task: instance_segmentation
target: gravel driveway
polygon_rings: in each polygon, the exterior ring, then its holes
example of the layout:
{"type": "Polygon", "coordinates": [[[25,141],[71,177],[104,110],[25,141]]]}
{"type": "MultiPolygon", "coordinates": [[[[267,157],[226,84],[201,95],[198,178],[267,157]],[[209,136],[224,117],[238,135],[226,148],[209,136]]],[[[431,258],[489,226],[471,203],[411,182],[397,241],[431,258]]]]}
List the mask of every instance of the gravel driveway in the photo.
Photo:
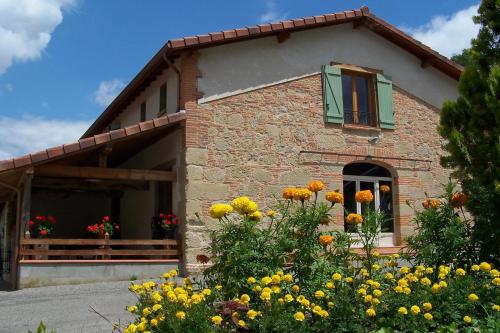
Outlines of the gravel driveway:
{"type": "Polygon", "coordinates": [[[112,325],[90,310],[91,306],[114,323],[120,321],[126,323],[131,320],[131,316],[124,310],[125,306],[134,303],[136,297],[128,291],[129,281],[110,282],[76,285],[55,286],[39,288],[32,288],[9,292],[0,292],[0,333],[26,333],[30,330],[34,331],[42,319],[48,328],[57,330],[57,333],[93,333],[112,332],[112,325]]]}

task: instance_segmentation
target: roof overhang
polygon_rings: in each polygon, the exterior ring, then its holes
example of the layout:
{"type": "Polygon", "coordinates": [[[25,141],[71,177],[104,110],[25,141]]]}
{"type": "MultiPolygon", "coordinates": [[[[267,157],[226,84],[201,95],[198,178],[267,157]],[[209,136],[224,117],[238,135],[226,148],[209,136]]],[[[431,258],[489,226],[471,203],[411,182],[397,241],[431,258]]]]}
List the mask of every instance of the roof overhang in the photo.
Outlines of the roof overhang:
{"type": "Polygon", "coordinates": [[[23,176],[28,169],[35,169],[44,165],[56,163],[63,165],[94,166],[98,163],[99,153],[106,148],[111,148],[108,153],[109,165],[111,167],[118,165],[133,155],[182,125],[186,117],[184,111],[160,117],[131,126],[85,138],[73,143],[66,144],[8,160],[0,161],[0,202],[7,200],[12,194],[11,186],[17,188],[23,176]]]}

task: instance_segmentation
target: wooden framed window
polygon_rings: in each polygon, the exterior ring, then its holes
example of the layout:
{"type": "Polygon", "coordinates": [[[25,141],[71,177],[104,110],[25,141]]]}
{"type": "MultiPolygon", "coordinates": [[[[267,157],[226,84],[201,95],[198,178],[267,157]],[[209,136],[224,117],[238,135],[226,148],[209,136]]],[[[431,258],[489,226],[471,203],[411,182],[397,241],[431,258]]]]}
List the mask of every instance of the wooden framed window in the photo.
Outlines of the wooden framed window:
{"type": "Polygon", "coordinates": [[[349,124],[377,127],[376,102],[374,80],[373,75],[365,73],[348,70],[341,70],[342,92],[343,101],[344,123],[349,124]]]}

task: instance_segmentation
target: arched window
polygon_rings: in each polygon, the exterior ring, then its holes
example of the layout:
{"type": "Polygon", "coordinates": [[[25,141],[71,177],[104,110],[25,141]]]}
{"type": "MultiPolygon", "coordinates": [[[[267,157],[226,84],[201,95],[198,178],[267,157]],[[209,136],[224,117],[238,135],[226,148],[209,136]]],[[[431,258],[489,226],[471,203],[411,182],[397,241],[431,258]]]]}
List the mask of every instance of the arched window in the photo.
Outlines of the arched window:
{"type": "MultiPolygon", "coordinates": [[[[361,204],[356,202],[354,197],[356,192],[362,190],[371,190],[374,195],[374,200],[371,204],[371,208],[384,212],[387,218],[381,226],[381,237],[379,245],[392,245],[393,241],[394,226],[393,219],[393,181],[391,173],[387,169],[374,164],[357,162],[346,165],[343,170],[343,181],[344,205],[348,213],[363,213],[361,204]],[[382,194],[379,187],[386,184],[390,188],[390,192],[382,194]]],[[[345,223],[344,227],[346,231],[352,231],[353,226],[345,223]]]]}

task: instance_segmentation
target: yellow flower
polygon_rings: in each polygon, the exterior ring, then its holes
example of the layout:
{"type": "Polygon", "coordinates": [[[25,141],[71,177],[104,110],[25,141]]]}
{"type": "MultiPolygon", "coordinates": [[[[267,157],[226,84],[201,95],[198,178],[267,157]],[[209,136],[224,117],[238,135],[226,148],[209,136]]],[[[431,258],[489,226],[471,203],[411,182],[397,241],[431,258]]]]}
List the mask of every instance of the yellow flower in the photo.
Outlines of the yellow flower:
{"type": "Polygon", "coordinates": [[[297,285],[293,285],[292,287],[292,291],[296,293],[298,293],[300,291],[300,287],[297,285]]]}
{"type": "Polygon", "coordinates": [[[216,218],[219,219],[229,214],[233,211],[233,207],[231,205],[227,204],[215,204],[210,207],[209,212],[209,213],[212,218],[216,218]]]}
{"type": "Polygon", "coordinates": [[[433,272],[433,268],[431,267],[429,267],[425,269],[425,273],[428,274],[432,274],[433,272]]]}
{"type": "Polygon", "coordinates": [[[372,192],[369,190],[362,190],[364,191],[359,191],[355,194],[355,198],[356,202],[367,204],[373,201],[373,197],[374,199],[372,192]]]}
{"type": "Polygon", "coordinates": [[[388,272],[389,273],[386,273],[384,277],[386,280],[390,280],[394,279],[394,277],[392,273],[388,272]]]}
{"type": "Polygon", "coordinates": [[[240,299],[243,303],[247,303],[248,304],[250,300],[250,296],[246,294],[242,294],[244,295],[241,295],[240,299]]]}
{"type": "Polygon", "coordinates": [[[428,302],[424,302],[426,303],[423,303],[423,307],[425,311],[429,311],[432,310],[432,304],[428,302]]]}
{"type": "Polygon", "coordinates": [[[500,305],[494,304],[493,303],[492,308],[494,311],[500,311],[500,305]]]}
{"type": "Polygon", "coordinates": [[[381,185],[379,188],[380,191],[384,193],[386,193],[390,192],[390,187],[387,185],[381,185]]]}
{"type": "Polygon", "coordinates": [[[360,288],[359,290],[358,288],[357,294],[363,296],[364,296],[368,293],[367,292],[365,288],[360,288]]]}
{"type": "Polygon", "coordinates": [[[243,327],[247,326],[246,325],[246,324],[243,320],[239,320],[238,322],[238,326],[243,327]]]}
{"type": "Polygon", "coordinates": [[[250,309],[249,311],[248,309],[247,316],[250,320],[254,320],[259,314],[260,313],[254,310],[250,309]]]}
{"type": "Polygon", "coordinates": [[[302,201],[311,199],[312,193],[309,189],[305,188],[296,188],[293,193],[293,199],[302,201]]]}
{"type": "Polygon", "coordinates": [[[332,276],[332,279],[335,281],[340,281],[342,279],[342,275],[338,273],[334,273],[332,276]]]}
{"type": "Polygon", "coordinates": [[[359,224],[363,222],[363,217],[359,214],[353,213],[351,213],[347,215],[346,219],[347,223],[352,224],[359,224]]]}
{"type": "Polygon", "coordinates": [[[234,209],[241,215],[250,214],[254,213],[258,208],[257,204],[245,196],[243,196],[237,198],[233,200],[231,204],[234,209]]]}
{"type": "Polygon", "coordinates": [[[211,320],[213,324],[218,325],[218,326],[222,324],[223,320],[223,318],[221,316],[217,315],[212,317],[211,316],[211,320]]]}
{"type": "Polygon", "coordinates": [[[468,298],[471,302],[475,302],[479,300],[479,297],[474,293],[470,293],[472,294],[469,294],[468,298]]]}
{"type": "Polygon", "coordinates": [[[156,327],[158,324],[158,320],[156,319],[151,319],[150,324],[152,325],[150,326],[156,327]]]}
{"type": "Polygon", "coordinates": [[[256,211],[252,213],[249,216],[250,220],[256,221],[260,221],[262,219],[263,215],[260,211],[256,211]]]}
{"type": "Polygon", "coordinates": [[[131,313],[133,313],[137,311],[138,310],[137,306],[129,306],[127,310],[131,313]]]}
{"type": "Polygon", "coordinates": [[[297,322],[298,321],[302,322],[305,318],[305,317],[304,313],[299,311],[294,314],[294,318],[297,322]]]}
{"type": "Polygon", "coordinates": [[[268,285],[272,282],[272,278],[268,276],[266,276],[261,279],[261,280],[263,284],[267,286],[268,285]]]}
{"type": "Polygon", "coordinates": [[[478,265],[472,265],[471,270],[474,271],[479,271],[480,270],[480,266],[478,265]]]}
{"type": "Polygon", "coordinates": [[[382,293],[382,291],[381,291],[377,289],[378,290],[374,290],[373,293],[373,295],[376,297],[381,297],[382,293]]]}
{"type": "Polygon", "coordinates": [[[408,287],[404,287],[403,290],[404,294],[409,295],[411,293],[411,289],[408,287]]]}
{"type": "Polygon", "coordinates": [[[398,314],[403,315],[407,315],[408,313],[407,308],[405,307],[400,307],[398,310],[398,314]]]}
{"type": "Polygon", "coordinates": [[[500,279],[499,277],[495,277],[492,281],[492,284],[496,286],[500,286],[500,279]]]}
{"type": "Polygon", "coordinates": [[[294,190],[296,189],[292,188],[285,188],[282,195],[284,199],[288,199],[292,200],[293,198],[294,190]]]}
{"type": "Polygon", "coordinates": [[[186,313],[183,311],[177,311],[175,316],[177,316],[175,317],[181,320],[184,320],[186,317],[186,313]]]}
{"type": "Polygon", "coordinates": [[[335,288],[335,286],[333,282],[329,281],[327,283],[326,281],[325,287],[330,290],[335,288]]]}
{"type": "Polygon", "coordinates": [[[131,333],[135,333],[137,330],[137,326],[135,324],[131,323],[127,328],[127,330],[131,333]]]}
{"type": "Polygon", "coordinates": [[[460,276],[464,276],[466,275],[466,271],[464,269],[460,268],[459,267],[456,271],[456,275],[460,276]]]}
{"type": "Polygon", "coordinates": [[[144,308],[142,312],[144,316],[149,316],[147,315],[151,314],[151,309],[149,307],[145,307],[147,308],[144,308]]]}
{"type": "Polygon", "coordinates": [[[434,208],[434,209],[440,206],[441,204],[441,202],[437,199],[427,199],[423,201],[422,206],[426,209],[430,208],[434,208]]]}
{"type": "Polygon", "coordinates": [[[376,312],[374,308],[372,307],[371,307],[366,310],[366,314],[370,317],[372,317],[376,316],[376,312]]]}
{"type": "Polygon", "coordinates": [[[283,281],[289,283],[293,281],[293,276],[290,274],[284,274],[282,278],[283,281]]]}
{"type": "Polygon", "coordinates": [[[405,266],[400,268],[400,273],[403,274],[408,274],[410,270],[409,267],[405,266]]]}
{"type": "Polygon", "coordinates": [[[205,288],[205,289],[202,290],[202,294],[206,296],[210,296],[212,294],[212,290],[210,289],[205,288]]]}
{"type": "Polygon", "coordinates": [[[322,298],[326,295],[325,294],[323,291],[320,290],[316,290],[314,294],[317,299],[321,299],[322,298]]]}
{"type": "Polygon", "coordinates": [[[472,318],[471,317],[466,315],[466,316],[463,317],[463,321],[467,324],[470,324],[472,322],[472,318]]]}
{"type": "Polygon", "coordinates": [[[420,309],[417,305],[413,305],[410,309],[413,315],[416,315],[420,313],[420,309]]]}
{"type": "Polygon", "coordinates": [[[266,215],[267,217],[274,218],[276,214],[275,211],[271,210],[269,210],[266,215]]]}
{"type": "Polygon", "coordinates": [[[439,285],[441,288],[446,288],[448,286],[446,281],[441,281],[440,280],[439,285]]]}
{"type": "Polygon", "coordinates": [[[403,291],[403,287],[402,287],[398,285],[398,287],[397,285],[394,289],[395,292],[399,294],[403,293],[404,289],[403,291]]]}
{"type": "Polygon", "coordinates": [[[426,277],[422,278],[420,281],[423,285],[427,286],[431,285],[431,280],[426,277]]]}
{"type": "Polygon", "coordinates": [[[249,284],[253,284],[256,283],[256,279],[254,277],[250,277],[247,279],[247,283],[249,284]]]}
{"type": "Polygon", "coordinates": [[[154,304],[152,307],[153,312],[156,312],[162,308],[162,305],[160,304],[154,304]]]}
{"type": "Polygon", "coordinates": [[[319,241],[321,245],[326,246],[332,243],[334,238],[330,235],[322,235],[319,237],[319,241]]]}
{"type": "Polygon", "coordinates": [[[425,319],[429,321],[433,319],[433,318],[432,314],[429,313],[425,313],[424,316],[425,319]]]}
{"type": "Polygon", "coordinates": [[[485,271],[486,272],[490,271],[491,269],[491,265],[489,263],[485,262],[481,262],[479,266],[481,270],[485,271]]]}
{"type": "Polygon", "coordinates": [[[260,296],[260,298],[264,301],[270,301],[271,297],[271,293],[269,292],[262,292],[260,296]]]}
{"type": "Polygon", "coordinates": [[[346,283],[352,283],[353,282],[353,278],[351,277],[346,277],[345,280],[346,283]]]}
{"type": "Polygon", "coordinates": [[[308,190],[315,193],[320,191],[323,190],[324,186],[324,184],[320,181],[311,181],[308,185],[308,190]]]}
{"type": "Polygon", "coordinates": [[[326,200],[332,203],[332,204],[339,203],[343,203],[344,199],[343,195],[340,193],[336,191],[331,191],[333,192],[327,192],[326,195],[326,200]]]}

